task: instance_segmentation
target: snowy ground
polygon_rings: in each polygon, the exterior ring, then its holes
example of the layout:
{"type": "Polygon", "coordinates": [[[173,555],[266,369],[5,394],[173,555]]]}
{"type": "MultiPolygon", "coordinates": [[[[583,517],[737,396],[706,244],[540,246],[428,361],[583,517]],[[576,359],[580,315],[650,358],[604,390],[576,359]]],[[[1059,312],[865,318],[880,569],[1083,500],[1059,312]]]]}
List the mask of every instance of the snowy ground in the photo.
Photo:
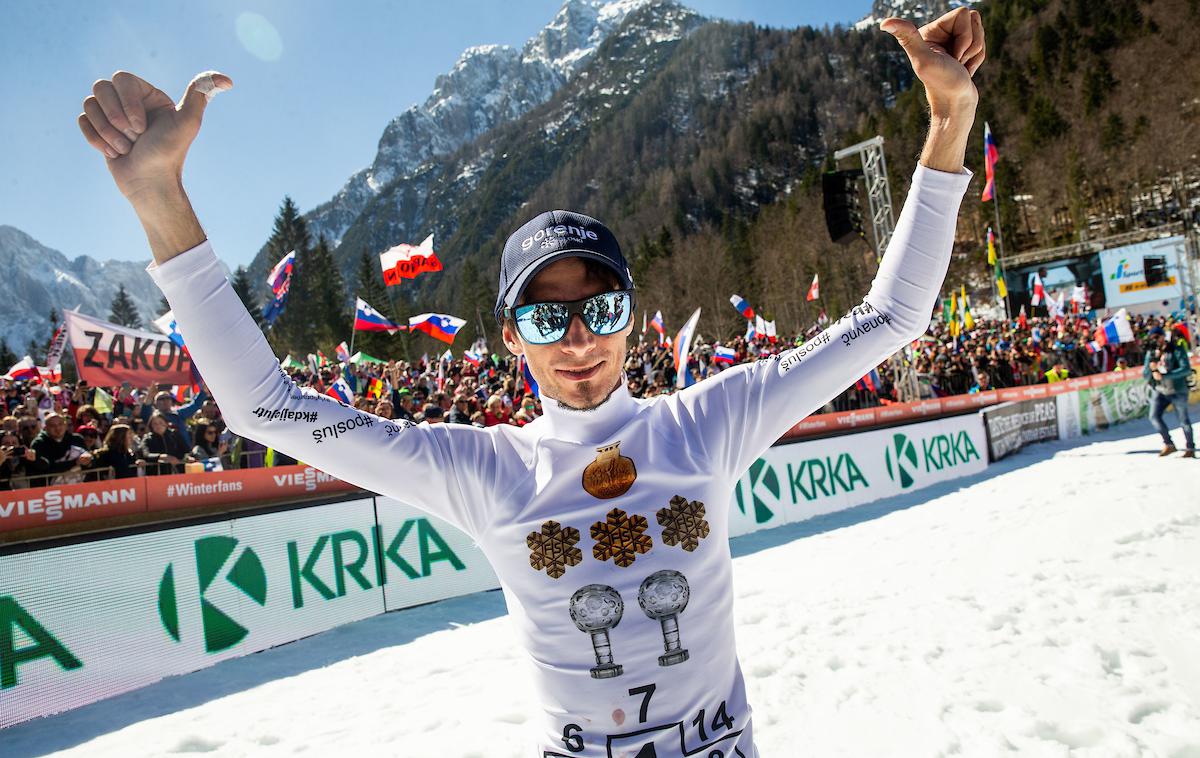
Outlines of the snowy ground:
{"type": "MultiPolygon", "coordinates": [[[[764,758],[804,756],[1129,756],[1200,757],[1200,461],[1156,458],[1159,441],[1144,420],[1081,440],[1040,444],[989,468],[986,473],[819,519],[741,538],[734,542],[739,650],[756,716],[756,737],[764,758]]],[[[0,755],[136,756],[204,752],[223,756],[260,755],[531,756],[523,726],[533,707],[499,593],[491,592],[382,616],[70,712],[0,731],[0,755]]]]}

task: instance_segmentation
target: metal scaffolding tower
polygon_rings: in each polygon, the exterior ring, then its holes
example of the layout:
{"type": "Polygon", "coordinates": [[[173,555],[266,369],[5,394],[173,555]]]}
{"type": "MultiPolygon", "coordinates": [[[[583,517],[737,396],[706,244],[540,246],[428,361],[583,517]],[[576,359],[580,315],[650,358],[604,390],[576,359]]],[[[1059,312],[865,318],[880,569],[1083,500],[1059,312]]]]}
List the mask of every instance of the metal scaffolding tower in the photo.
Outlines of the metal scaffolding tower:
{"type": "Polygon", "coordinates": [[[877,262],[881,259],[892,236],[895,222],[887,175],[886,164],[883,148],[884,139],[880,135],[834,153],[835,162],[854,155],[860,155],[867,189],[877,262]]]}

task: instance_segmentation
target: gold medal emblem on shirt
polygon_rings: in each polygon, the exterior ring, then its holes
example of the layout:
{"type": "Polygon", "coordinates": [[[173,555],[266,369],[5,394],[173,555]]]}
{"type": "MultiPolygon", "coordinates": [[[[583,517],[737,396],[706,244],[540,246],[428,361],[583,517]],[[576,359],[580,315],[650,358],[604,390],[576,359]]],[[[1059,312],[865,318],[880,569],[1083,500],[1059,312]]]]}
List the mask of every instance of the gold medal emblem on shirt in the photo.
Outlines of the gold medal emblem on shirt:
{"type": "Polygon", "coordinates": [[[584,470],[582,476],[582,485],[585,491],[599,499],[609,499],[617,497],[628,491],[637,477],[636,466],[631,458],[620,455],[620,442],[618,441],[609,445],[597,448],[598,455],[584,470]]]}

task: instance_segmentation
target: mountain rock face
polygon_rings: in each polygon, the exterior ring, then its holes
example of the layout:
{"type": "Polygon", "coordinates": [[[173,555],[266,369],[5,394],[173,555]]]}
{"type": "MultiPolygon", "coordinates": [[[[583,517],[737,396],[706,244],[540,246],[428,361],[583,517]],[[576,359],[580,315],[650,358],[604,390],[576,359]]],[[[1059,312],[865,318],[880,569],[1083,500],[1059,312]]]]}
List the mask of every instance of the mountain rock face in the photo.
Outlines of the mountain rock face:
{"type": "Polygon", "coordinates": [[[874,0],[871,13],[855,24],[856,29],[863,29],[874,26],[889,17],[899,17],[911,20],[919,27],[956,8],[965,6],[969,7],[974,4],[974,0],[874,0]]]}
{"type": "Polygon", "coordinates": [[[0,304],[0,335],[17,355],[23,355],[31,339],[36,341],[44,350],[51,336],[49,314],[52,307],[61,315],[62,309],[79,307],[81,313],[108,318],[111,302],[122,282],[136,305],[145,325],[158,314],[161,293],[144,269],[149,261],[98,261],[85,255],[70,260],[61,252],[45,246],[13,226],[0,225],[0,267],[5,271],[8,295],[0,304]]]}
{"type": "MultiPolygon", "coordinates": [[[[398,178],[409,176],[429,160],[452,153],[502,123],[511,122],[547,100],[590,59],[600,43],[620,25],[628,15],[651,0],[567,0],[552,21],[518,50],[501,44],[467,48],[451,70],[437,78],[434,90],[423,104],[412,106],[388,124],[381,137],[373,165],[353,175],[335,197],[305,215],[314,239],[323,233],[335,247],[371,199],[398,178]]],[[[264,274],[269,265],[259,254],[250,271],[264,274]]]]}

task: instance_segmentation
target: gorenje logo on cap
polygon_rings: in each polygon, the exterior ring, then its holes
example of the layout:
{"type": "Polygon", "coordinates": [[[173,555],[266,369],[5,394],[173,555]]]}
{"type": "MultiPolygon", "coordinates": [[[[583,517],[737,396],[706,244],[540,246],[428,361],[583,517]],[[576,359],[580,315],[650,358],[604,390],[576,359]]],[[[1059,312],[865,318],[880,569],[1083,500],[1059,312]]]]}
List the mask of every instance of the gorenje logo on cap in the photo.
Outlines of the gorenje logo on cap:
{"type": "Polygon", "coordinates": [[[581,226],[559,224],[546,227],[523,239],[520,246],[524,250],[530,250],[535,243],[540,243],[543,248],[550,246],[552,240],[558,237],[577,241],[598,240],[598,234],[581,226]]]}

